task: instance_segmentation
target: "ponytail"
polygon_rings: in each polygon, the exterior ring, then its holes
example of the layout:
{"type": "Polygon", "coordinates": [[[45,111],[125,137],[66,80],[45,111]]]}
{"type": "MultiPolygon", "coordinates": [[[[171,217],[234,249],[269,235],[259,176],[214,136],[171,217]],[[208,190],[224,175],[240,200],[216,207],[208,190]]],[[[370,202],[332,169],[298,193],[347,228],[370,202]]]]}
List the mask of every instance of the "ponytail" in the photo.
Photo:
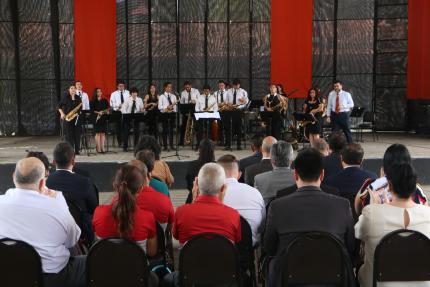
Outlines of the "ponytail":
{"type": "Polygon", "coordinates": [[[410,163],[402,163],[400,164],[395,164],[389,167],[386,172],[387,180],[391,183],[393,191],[399,198],[407,199],[414,193],[416,189],[417,179],[417,175],[414,169],[410,163]]]}

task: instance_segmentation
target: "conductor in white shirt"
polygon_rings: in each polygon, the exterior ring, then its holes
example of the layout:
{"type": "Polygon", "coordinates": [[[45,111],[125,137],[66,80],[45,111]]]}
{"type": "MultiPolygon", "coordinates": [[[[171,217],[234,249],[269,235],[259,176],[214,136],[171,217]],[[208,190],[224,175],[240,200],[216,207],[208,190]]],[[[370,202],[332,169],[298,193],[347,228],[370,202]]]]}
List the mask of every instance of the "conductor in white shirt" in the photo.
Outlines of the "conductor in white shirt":
{"type": "MultiPolygon", "coordinates": [[[[185,80],[184,85],[184,90],[181,92],[180,97],[180,104],[195,104],[197,99],[200,95],[200,93],[198,89],[192,87],[192,86],[191,82],[185,80]]],[[[181,131],[179,144],[182,146],[184,145],[184,138],[186,127],[188,116],[188,114],[183,114],[182,117],[181,131]]]]}
{"type": "Polygon", "coordinates": [[[230,105],[231,109],[239,112],[232,113],[230,112],[226,112],[223,119],[226,133],[226,145],[225,150],[231,150],[232,135],[237,134],[237,150],[241,150],[242,122],[242,112],[246,107],[249,101],[247,92],[239,86],[241,85],[240,80],[236,79],[233,82],[233,88],[228,91],[226,101],[228,105],[230,105]]]}
{"type": "Polygon", "coordinates": [[[161,113],[162,125],[162,133],[164,150],[168,150],[167,143],[167,138],[169,137],[170,148],[174,150],[173,144],[173,140],[174,128],[176,124],[177,104],[177,99],[176,95],[172,91],[172,82],[167,82],[163,84],[164,93],[159,96],[158,107],[161,113]]]}
{"type": "Polygon", "coordinates": [[[138,89],[134,87],[131,90],[131,96],[127,98],[122,106],[121,111],[123,115],[123,125],[122,129],[123,135],[123,151],[128,152],[128,143],[129,133],[131,125],[131,122],[133,122],[134,146],[136,146],[138,142],[139,138],[140,130],[140,122],[138,118],[133,118],[125,115],[134,115],[138,113],[142,113],[144,111],[144,107],[142,99],[138,95],[138,89]]]}
{"type": "Polygon", "coordinates": [[[327,113],[327,122],[332,124],[332,132],[337,132],[342,130],[346,137],[348,143],[352,143],[352,136],[351,131],[349,125],[349,118],[350,112],[354,105],[351,94],[343,90],[342,89],[342,82],[338,80],[334,80],[334,90],[330,93],[328,98],[327,113]]]}
{"type": "Polygon", "coordinates": [[[82,111],[90,111],[90,103],[89,98],[87,93],[83,91],[83,86],[81,81],[79,80],[77,80],[76,82],[75,80],[76,94],[81,98],[82,102],[82,111]]]}
{"type": "Polygon", "coordinates": [[[121,128],[122,124],[121,109],[126,99],[130,97],[130,95],[129,91],[125,89],[125,85],[124,81],[118,81],[117,84],[117,90],[112,93],[110,97],[110,106],[112,111],[111,114],[115,116],[116,124],[116,134],[119,147],[120,146],[122,146],[122,137],[121,128]]]}
{"type": "MultiPolygon", "coordinates": [[[[206,84],[203,88],[203,94],[199,95],[197,99],[195,108],[195,112],[199,113],[200,112],[214,112],[218,111],[217,99],[214,95],[210,93],[210,86],[206,84]]],[[[211,127],[213,119],[200,119],[197,123],[197,141],[199,145],[203,137],[205,130],[207,139],[211,132],[211,127]]]]}

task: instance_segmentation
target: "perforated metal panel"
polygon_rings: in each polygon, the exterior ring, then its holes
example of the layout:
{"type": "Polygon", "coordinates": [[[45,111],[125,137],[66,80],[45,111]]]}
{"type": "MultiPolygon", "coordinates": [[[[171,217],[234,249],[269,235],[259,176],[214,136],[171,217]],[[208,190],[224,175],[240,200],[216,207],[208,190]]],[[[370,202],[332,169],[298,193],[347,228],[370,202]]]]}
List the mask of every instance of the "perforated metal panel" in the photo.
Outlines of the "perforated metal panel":
{"type": "Polygon", "coordinates": [[[148,49],[149,41],[149,28],[147,24],[129,24],[128,27],[129,39],[128,43],[129,53],[129,66],[130,72],[129,79],[145,79],[149,78],[149,69],[148,65],[149,61],[148,49]]]}
{"type": "Polygon", "coordinates": [[[15,79],[15,43],[13,34],[13,30],[12,23],[8,22],[0,22],[0,33],[1,37],[0,42],[1,47],[0,50],[0,79],[15,79]]]}
{"type": "Polygon", "coordinates": [[[176,42],[176,25],[168,23],[155,23],[151,26],[152,30],[152,54],[153,68],[152,72],[154,78],[176,78],[177,74],[177,65],[176,42]]]}
{"type": "Polygon", "coordinates": [[[0,131],[1,135],[10,135],[13,133],[17,133],[18,129],[17,101],[16,92],[16,84],[15,80],[0,80],[0,131]]]}
{"type": "Polygon", "coordinates": [[[204,43],[204,23],[180,23],[180,47],[179,60],[180,58],[179,67],[180,78],[205,78],[205,66],[204,43]]]}

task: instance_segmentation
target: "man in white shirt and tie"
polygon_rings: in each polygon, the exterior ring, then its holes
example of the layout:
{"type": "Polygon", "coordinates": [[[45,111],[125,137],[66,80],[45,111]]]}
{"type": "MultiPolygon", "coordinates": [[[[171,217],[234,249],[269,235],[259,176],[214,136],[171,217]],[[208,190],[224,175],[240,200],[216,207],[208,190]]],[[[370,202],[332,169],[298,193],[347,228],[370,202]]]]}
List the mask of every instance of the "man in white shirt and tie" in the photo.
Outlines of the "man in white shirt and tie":
{"type": "MultiPolygon", "coordinates": [[[[222,109],[226,103],[227,95],[226,85],[224,81],[219,79],[218,84],[218,89],[214,94],[217,100],[218,105],[218,109],[220,110],[221,115],[221,119],[223,118],[223,113],[222,109]]],[[[218,121],[219,139],[221,143],[221,145],[224,145],[225,136],[224,133],[225,133],[224,122],[221,120],[222,121],[218,121]]]]}
{"type": "MultiPolygon", "coordinates": [[[[203,94],[199,95],[197,99],[195,108],[195,112],[214,112],[218,111],[217,99],[214,95],[210,94],[210,86],[206,84],[203,88],[203,94]]],[[[212,119],[200,119],[197,123],[197,147],[203,138],[204,131],[206,130],[206,137],[211,134],[211,129],[212,119]]]]}
{"type": "Polygon", "coordinates": [[[87,93],[83,91],[83,86],[81,81],[79,80],[77,80],[76,82],[75,80],[76,94],[81,98],[82,102],[82,111],[90,111],[90,101],[87,93]]]}
{"type": "Polygon", "coordinates": [[[122,135],[121,130],[122,124],[121,109],[126,99],[130,97],[130,95],[129,91],[125,89],[125,82],[121,80],[120,79],[117,83],[117,90],[111,93],[110,100],[111,115],[115,117],[116,127],[116,133],[118,144],[118,146],[122,146],[122,135]]]}
{"type": "Polygon", "coordinates": [[[158,107],[161,113],[162,125],[162,129],[163,129],[162,133],[164,150],[168,150],[167,143],[167,138],[169,135],[169,144],[171,149],[174,149],[173,144],[173,140],[174,128],[176,124],[177,104],[177,99],[176,95],[172,91],[172,82],[167,82],[163,84],[164,93],[159,96],[158,107]]]}
{"type": "MultiPolygon", "coordinates": [[[[192,87],[192,85],[189,81],[185,81],[184,84],[184,90],[181,92],[180,97],[180,104],[195,104],[197,99],[200,95],[200,93],[198,89],[192,87]]],[[[182,114],[182,120],[180,138],[179,144],[182,146],[184,145],[184,138],[187,122],[188,117],[188,113],[186,114],[182,114]]]]}
{"type": "Polygon", "coordinates": [[[227,187],[223,201],[224,204],[238,211],[243,218],[248,222],[251,228],[253,245],[255,246],[259,241],[262,224],[264,220],[266,212],[265,204],[261,193],[256,189],[246,184],[238,182],[241,174],[238,161],[234,155],[224,155],[218,159],[217,163],[223,167],[226,175],[226,183],[227,187]]]}
{"type": "Polygon", "coordinates": [[[328,97],[327,112],[327,122],[332,124],[332,132],[337,132],[342,130],[346,137],[348,143],[352,143],[352,136],[351,131],[349,125],[349,115],[351,110],[354,106],[354,103],[352,99],[351,94],[343,90],[342,89],[342,82],[338,80],[334,80],[334,90],[330,93],[328,97]]]}
{"type": "Polygon", "coordinates": [[[131,96],[127,98],[122,106],[121,110],[123,117],[123,151],[128,152],[128,142],[129,134],[131,123],[133,120],[134,142],[135,147],[138,144],[140,129],[140,123],[139,118],[131,116],[129,115],[134,115],[138,113],[142,113],[144,111],[144,107],[142,99],[138,95],[138,89],[134,87],[130,90],[131,96]]]}
{"type": "Polygon", "coordinates": [[[242,112],[246,107],[249,101],[247,92],[239,86],[241,85],[240,80],[236,79],[233,82],[233,88],[228,91],[226,100],[227,104],[231,107],[232,111],[225,112],[223,118],[226,134],[226,145],[225,150],[231,150],[231,145],[232,137],[235,133],[237,136],[237,150],[241,150],[242,122],[242,112]]]}

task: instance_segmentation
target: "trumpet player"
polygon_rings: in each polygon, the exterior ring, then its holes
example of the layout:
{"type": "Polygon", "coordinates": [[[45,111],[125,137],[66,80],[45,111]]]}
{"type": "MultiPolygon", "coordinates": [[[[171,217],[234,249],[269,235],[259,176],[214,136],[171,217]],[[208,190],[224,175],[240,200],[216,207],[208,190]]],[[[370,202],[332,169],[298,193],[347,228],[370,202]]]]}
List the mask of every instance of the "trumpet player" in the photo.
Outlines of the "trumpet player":
{"type": "MultiPolygon", "coordinates": [[[[184,84],[184,89],[181,93],[180,98],[180,104],[195,104],[197,99],[200,95],[200,93],[198,89],[192,87],[192,85],[190,81],[185,81],[184,84]]],[[[188,113],[184,113],[183,115],[182,113],[182,120],[180,138],[179,144],[182,146],[184,145],[184,137],[186,129],[187,121],[188,117],[188,113]]]]}
{"type": "MultiPolygon", "coordinates": [[[[199,95],[196,102],[195,111],[198,112],[214,112],[218,111],[218,106],[216,96],[210,93],[210,86],[206,84],[203,88],[203,94],[199,95]]],[[[200,119],[197,123],[197,139],[198,145],[203,138],[204,132],[206,129],[206,135],[209,135],[211,131],[210,130],[212,122],[212,119],[200,119]]]]}
{"type": "Polygon", "coordinates": [[[60,101],[58,110],[60,114],[61,120],[63,121],[63,125],[65,132],[66,137],[66,141],[70,143],[74,147],[76,155],[79,155],[80,148],[81,126],[79,120],[79,114],[82,109],[82,102],[81,98],[76,95],[76,88],[74,85],[70,85],[67,92],[60,101]]]}
{"type": "Polygon", "coordinates": [[[167,138],[169,135],[169,145],[171,149],[174,149],[173,144],[173,132],[175,124],[177,109],[177,103],[178,101],[176,95],[172,91],[172,82],[167,82],[163,84],[164,93],[160,95],[158,103],[158,108],[161,112],[162,124],[162,133],[164,150],[168,150],[167,143],[167,138]]]}

